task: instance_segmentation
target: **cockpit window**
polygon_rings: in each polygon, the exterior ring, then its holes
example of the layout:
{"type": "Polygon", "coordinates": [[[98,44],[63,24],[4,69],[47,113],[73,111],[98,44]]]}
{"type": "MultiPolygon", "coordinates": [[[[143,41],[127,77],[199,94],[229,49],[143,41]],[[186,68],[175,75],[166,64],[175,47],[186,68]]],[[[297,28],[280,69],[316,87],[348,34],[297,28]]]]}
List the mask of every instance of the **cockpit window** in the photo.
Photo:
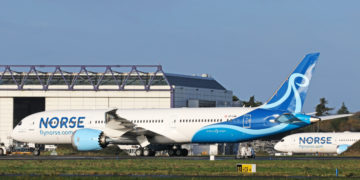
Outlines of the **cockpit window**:
{"type": "Polygon", "coordinates": [[[294,115],[290,114],[284,114],[280,116],[275,120],[281,123],[287,123],[302,122],[298,120],[294,115]]]}
{"type": "Polygon", "coordinates": [[[284,139],[281,139],[281,142],[284,142],[284,139]]]}
{"type": "Polygon", "coordinates": [[[17,126],[21,126],[22,122],[21,120],[17,125],[17,126]]]}

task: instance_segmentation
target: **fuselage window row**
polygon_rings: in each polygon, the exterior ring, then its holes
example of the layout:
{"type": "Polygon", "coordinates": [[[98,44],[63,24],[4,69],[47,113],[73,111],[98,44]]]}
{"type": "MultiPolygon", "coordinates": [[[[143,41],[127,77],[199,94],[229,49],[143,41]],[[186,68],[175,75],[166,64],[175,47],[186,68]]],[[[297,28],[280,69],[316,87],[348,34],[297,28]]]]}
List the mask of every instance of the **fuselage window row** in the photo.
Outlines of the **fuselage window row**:
{"type": "Polygon", "coordinates": [[[180,119],[180,123],[184,123],[195,122],[222,122],[222,119],[180,119]]]}
{"type": "MultiPolygon", "coordinates": [[[[182,123],[199,122],[221,122],[224,120],[220,119],[180,119],[179,122],[182,123]]],[[[163,123],[163,120],[130,120],[131,123],[163,123]]],[[[174,122],[176,122],[175,120],[174,122]]]]}
{"type": "Polygon", "coordinates": [[[131,123],[163,123],[163,120],[130,120],[131,123]]]}

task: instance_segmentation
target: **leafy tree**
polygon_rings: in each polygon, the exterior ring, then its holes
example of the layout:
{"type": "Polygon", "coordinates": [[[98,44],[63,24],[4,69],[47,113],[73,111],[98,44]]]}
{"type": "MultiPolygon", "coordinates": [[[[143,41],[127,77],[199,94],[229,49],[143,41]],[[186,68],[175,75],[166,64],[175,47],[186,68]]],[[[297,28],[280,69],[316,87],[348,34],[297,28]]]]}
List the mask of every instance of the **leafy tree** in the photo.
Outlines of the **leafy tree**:
{"type": "Polygon", "coordinates": [[[337,114],[349,114],[350,113],[344,103],[343,101],[341,108],[340,106],[340,108],[337,112],[337,114]]]}
{"type": "Polygon", "coordinates": [[[329,111],[333,110],[335,108],[332,108],[326,107],[327,102],[328,103],[326,99],[324,98],[320,98],[320,105],[319,103],[316,107],[316,116],[321,116],[330,114],[329,113],[329,111]]]}
{"type": "Polygon", "coordinates": [[[262,102],[258,101],[255,101],[255,97],[253,96],[251,96],[249,100],[250,101],[243,101],[244,106],[247,107],[256,107],[262,105],[262,102]]]}
{"type": "Polygon", "coordinates": [[[233,95],[232,98],[233,103],[234,102],[239,101],[239,98],[237,96],[233,95]]]}

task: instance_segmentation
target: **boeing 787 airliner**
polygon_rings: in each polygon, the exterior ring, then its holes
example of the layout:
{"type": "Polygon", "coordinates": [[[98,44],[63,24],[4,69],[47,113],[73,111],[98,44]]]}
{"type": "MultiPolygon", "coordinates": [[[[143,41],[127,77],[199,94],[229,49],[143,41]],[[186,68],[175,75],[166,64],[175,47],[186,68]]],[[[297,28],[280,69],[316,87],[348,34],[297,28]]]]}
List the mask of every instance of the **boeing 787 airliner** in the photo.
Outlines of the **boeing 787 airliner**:
{"type": "Polygon", "coordinates": [[[23,119],[14,129],[12,136],[17,141],[41,144],[72,144],[75,149],[82,151],[99,150],[106,147],[110,144],[125,145],[138,145],[142,146],[136,151],[136,155],[154,155],[156,150],[168,150],[169,155],[187,155],[188,151],[180,148],[183,143],[221,143],[228,142],[232,143],[256,139],[304,127],[320,120],[320,117],[313,117],[302,113],[302,109],[311,79],[320,53],[313,53],[307,55],[287,78],[282,85],[274,94],[267,103],[259,107],[238,107],[216,108],[181,108],[159,109],[133,109],[129,110],[121,109],[89,110],[71,110],[45,111],[30,115],[23,119]]]}

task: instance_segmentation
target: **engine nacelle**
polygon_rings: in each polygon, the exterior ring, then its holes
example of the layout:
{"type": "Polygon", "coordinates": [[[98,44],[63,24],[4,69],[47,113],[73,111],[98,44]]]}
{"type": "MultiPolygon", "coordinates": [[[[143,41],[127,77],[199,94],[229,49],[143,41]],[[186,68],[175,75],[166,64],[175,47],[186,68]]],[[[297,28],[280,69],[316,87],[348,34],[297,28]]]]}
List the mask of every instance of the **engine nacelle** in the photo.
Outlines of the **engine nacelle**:
{"type": "Polygon", "coordinates": [[[94,129],[90,129],[84,128],[86,129],[80,129],[75,131],[72,136],[72,145],[74,148],[75,149],[79,151],[85,151],[100,150],[106,147],[109,144],[106,142],[106,138],[104,134],[101,130],[94,129]]]}
{"type": "Polygon", "coordinates": [[[337,148],[336,152],[337,150],[337,154],[340,154],[344,152],[348,149],[349,145],[343,144],[345,145],[338,145],[337,148]]]}

